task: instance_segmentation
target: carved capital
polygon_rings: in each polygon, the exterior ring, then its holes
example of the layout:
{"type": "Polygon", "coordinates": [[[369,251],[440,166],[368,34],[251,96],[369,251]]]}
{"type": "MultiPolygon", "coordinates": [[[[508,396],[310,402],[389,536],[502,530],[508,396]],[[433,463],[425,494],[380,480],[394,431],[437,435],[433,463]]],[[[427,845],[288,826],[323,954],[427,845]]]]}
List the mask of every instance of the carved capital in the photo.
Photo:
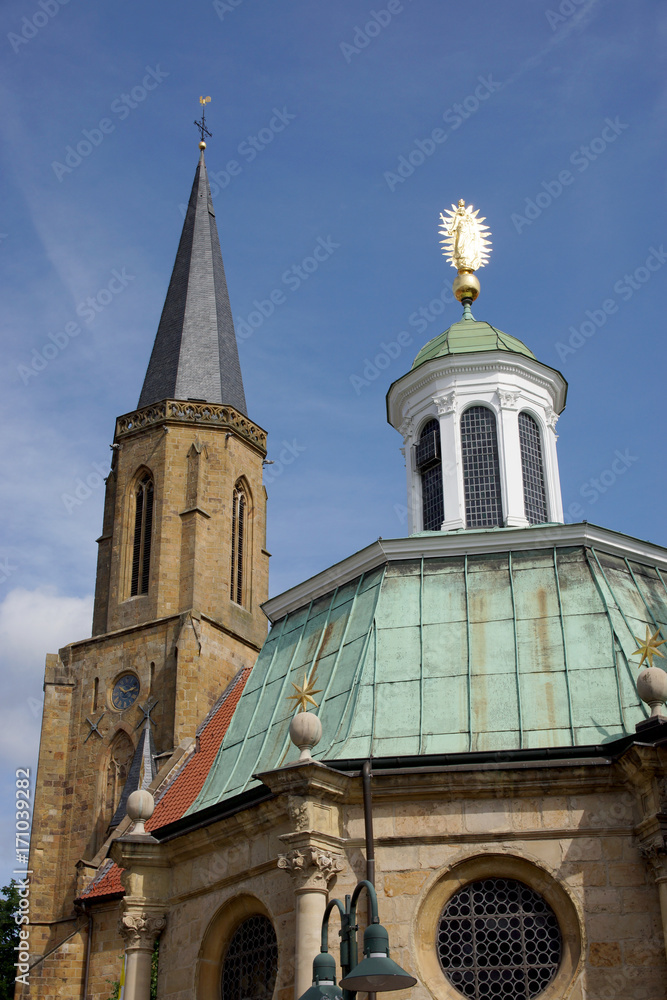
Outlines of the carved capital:
{"type": "Polygon", "coordinates": [[[517,409],[518,400],[520,395],[519,391],[509,391],[498,389],[497,394],[500,406],[503,409],[517,409]]]}
{"type": "Polygon", "coordinates": [[[343,859],[339,855],[313,847],[306,847],[299,849],[295,849],[278,857],[277,865],[288,872],[292,878],[296,889],[326,891],[328,883],[343,867],[343,859]]]}
{"type": "Polygon", "coordinates": [[[545,412],[545,416],[547,424],[549,428],[555,431],[556,424],[559,418],[558,414],[556,414],[552,407],[547,407],[545,412]]]}
{"type": "Polygon", "coordinates": [[[164,929],[166,925],[166,914],[152,914],[129,912],[124,912],[120,918],[118,924],[118,930],[125,943],[126,950],[143,950],[152,951],[155,941],[164,929]]]}
{"type": "Polygon", "coordinates": [[[435,403],[438,415],[442,416],[455,411],[455,407],[456,395],[454,391],[448,392],[432,397],[433,402],[435,403]]]}
{"type": "Polygon", "coordinates": [[[410,417],[406,417],[400,426],[399,431],[404,440],[406,446],[409,444],[413,436],[414,430],[414,420],[410,417]]]}
{"type": "Polygon", "coordinates": [[[667,882],[667,846],[663,843],[655,843],[640,845],[639,849],[642,856],[651,870],[654,878],[658,882],[667,882]]]}

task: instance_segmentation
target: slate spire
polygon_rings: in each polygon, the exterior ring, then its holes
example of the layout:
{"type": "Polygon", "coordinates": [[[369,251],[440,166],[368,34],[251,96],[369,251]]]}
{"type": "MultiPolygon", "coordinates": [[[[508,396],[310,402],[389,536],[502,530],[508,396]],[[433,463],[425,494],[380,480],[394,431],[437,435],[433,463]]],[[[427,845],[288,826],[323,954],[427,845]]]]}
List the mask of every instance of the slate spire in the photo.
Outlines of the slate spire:
{"type": "Polygon", "coordinates": [[[167,294],[138,406],[143,407],[167,398],[179,400],[195,399],[231,405],[247,416],[246,404],[237,345],[210,188],[202,148],[167,294]]]}
{"type": "Polygon", "coordinates": [[[124,817],[126,813],[127,801],[131,793],[136,790],[148,788],[157,774],[157,768],[155,762],[156,750],[151,729],[152,719],[146,718],[132,761],[119,803],[110,824],[110,829],[115,829],[124,817]]]}

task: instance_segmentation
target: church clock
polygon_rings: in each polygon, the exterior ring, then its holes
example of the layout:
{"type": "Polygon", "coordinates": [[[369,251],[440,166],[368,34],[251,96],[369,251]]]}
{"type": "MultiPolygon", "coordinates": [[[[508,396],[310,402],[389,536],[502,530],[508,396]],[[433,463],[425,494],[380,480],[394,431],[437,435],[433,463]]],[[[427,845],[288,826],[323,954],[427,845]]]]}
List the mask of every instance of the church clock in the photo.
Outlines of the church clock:
{"type": "Polygon", "coordinates": [[[115,684],[112,693],[111,700],[113,708],[119,711],[123,711],[130,707],[135,701],[138,696],[140,688],[140,684],[138,679],[134,674],[128,673],[120,677],[115,684]]]}

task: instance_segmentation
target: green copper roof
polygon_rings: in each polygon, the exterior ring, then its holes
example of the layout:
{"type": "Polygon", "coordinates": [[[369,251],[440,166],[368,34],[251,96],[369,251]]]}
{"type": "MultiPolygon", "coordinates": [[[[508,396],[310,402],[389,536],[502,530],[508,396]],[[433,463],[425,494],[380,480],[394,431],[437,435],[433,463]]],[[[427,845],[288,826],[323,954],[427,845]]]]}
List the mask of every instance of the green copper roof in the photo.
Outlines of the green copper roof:
{"type": "Polygon", "coordinates": [[[288,726],[293,713],[292,682],[300,683],[315,670],[323,738],[312,754],[322,760],[599,744],[629,733],[647,714],[636,693],[635,637],[667,623],[667,590],[659,569],[581,545],[510,552],[500,543],[496,552],[387,561],[285,616],[274,624],[248,681],[222,746],[190,814],[240,793],[258,782],[253,776],[295,760],[299,753],[289,741],[288,726]]]}
{"type": "Polygon", "coordinates": [[[426,344],[418,354],[412,366],[413,369],[432,359],[451,355],[499,350],[521,354],[533,359],[535,355],[518,339],[496,329],[488,323],[471,319],[464,319],[454,324],[437,337],[426,344]]]}

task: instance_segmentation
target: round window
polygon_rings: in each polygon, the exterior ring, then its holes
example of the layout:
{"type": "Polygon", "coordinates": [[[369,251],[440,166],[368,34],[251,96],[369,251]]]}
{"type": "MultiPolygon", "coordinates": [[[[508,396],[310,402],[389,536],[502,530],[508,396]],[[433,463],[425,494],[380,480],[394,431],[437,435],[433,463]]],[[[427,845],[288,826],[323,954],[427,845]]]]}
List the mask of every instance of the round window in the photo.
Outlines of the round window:
{"type": "Polygon", "coordinates": [[[223,961],[221,980],[221,992],[222,1000],[271,1000],[276,982],[278,953],[276,935],[271,923],[264,915],[256,915],[242,922],[233,935],[223,961]]]}
{"type": "Polygon", "coordinates": [[[555,977],[560,961],[562,949],[561,935],[557,919],[549,904],[531,888],[519,881],[507,878],[488,878],[467,884],[450,898],[440,916],[437,939],[437,951],[441,966],[451,984],[464,996],[473,1000],[495,1000],[501,998],[528,1000],[539,995],[555,977]]]}

